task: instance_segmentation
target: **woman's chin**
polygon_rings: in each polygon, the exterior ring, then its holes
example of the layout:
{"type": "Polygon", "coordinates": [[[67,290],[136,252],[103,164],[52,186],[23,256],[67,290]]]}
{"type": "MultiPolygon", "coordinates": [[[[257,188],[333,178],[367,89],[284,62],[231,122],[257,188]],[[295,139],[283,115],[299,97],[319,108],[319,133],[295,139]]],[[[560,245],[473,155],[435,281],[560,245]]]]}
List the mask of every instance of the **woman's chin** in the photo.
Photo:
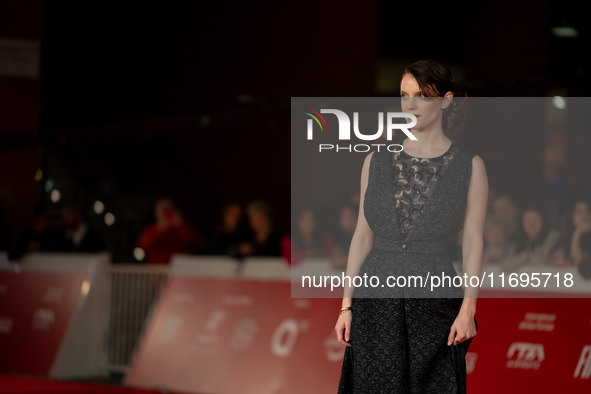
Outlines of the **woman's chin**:
{"type": "Polygon", "coordinates": [[[422,127],[420,126],[416,126],[409,130],[414,134],[418,134],[426,132],[424,131],[426,130],[422,127]]]}

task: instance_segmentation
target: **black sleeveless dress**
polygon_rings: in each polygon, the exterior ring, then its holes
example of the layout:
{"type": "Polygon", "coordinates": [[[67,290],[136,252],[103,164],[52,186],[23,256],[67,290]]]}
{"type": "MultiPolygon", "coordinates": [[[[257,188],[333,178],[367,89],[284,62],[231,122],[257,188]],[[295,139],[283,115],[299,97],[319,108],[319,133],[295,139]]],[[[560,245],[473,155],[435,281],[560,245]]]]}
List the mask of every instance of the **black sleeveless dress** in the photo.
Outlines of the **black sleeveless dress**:
{"type": "MultiPolygon", "coordinates": [[[[352,301],[351,346],[346,348],[340,378],[338,393],[372,394],[383,393],[466,393],[466,371],[465,358],[471,339],[456,346],[446,344],[449,332],[462,304],[463,289],[452,286],[433,291],[428,286],[376,287],[367,286],[355,288],[352,301]]],[[[446,246],[462,228],[466,207],[474,154],[452,141],[448,150],[436,158],[423,159],[410,156],[405,152],[394,153],[386,151],[374,152],[370,163],[368,184],[363,207],[366,218],[376,237],[373,247],[363,262],[359,275],[376,275],[383,284],[388,276],[442,274],[457,276],[452,261],[446,252],[446,246]]]]}

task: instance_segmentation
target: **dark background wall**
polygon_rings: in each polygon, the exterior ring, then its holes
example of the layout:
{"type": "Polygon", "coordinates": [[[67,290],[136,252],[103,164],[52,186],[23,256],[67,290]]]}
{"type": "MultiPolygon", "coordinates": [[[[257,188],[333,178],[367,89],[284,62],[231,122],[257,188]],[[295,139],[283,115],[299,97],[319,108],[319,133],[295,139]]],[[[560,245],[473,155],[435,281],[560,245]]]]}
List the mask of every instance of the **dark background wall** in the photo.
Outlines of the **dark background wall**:
{"type": "MultiPolygon", "coordinates": [[[[159,196],[171,196],[206,241],[216,222],[221,204],[229,200],[244,203],[262,197],[275,207],[277,224],[284,232],[289,231],[290,190],[289,101],[291,96],[349,96],[394,95],[403,65],[418,58],[435,58],[450,64],[460,83],[473,96],[547,96],[558,90],[564,95],[585,96],[589,89],[590,66],[582,52],[588,45],[588,33],[575,3],[551,1],[498,1],[464,5],[448,2],[417,8],[416,3],[369,1],[229,2],[169,1],[56,1],[11,0],[0,3],[0,37],[35,39],[41,44],[40,74],[36,77],[0,76],[0,162],[5,170],[0,177],[0,203],[7,223],[16,230],[24,227],[36,204],[45,205],[57,222],[60,206],[51,202],[45,188],[49,179],[62,193],[62,201],[76,199],[87,208],[90,221],[105,232],[116,261],[132,260],[131,253],[141,227],[150,220],[153,200],[159,196]],[[115,225],[107,228],[89,209],[98,198],[118,217],[115,225]],[[553,36],[551,27],[560,25],[576,27],[580,36],[567,38],[553,36]]],[[[534,191],[544,190],[544,140],[535,135],[520,135],[516,144],[508,144],[503,130],[488,130],[464,136],[462,141],[486,159],[492,183],[511,193],[519,184],[504,181],[508,175],[534,177],[534,191]]],[[[570,158],[565,165],[572,184],[579,182],[583,162],[570,158]]],[[[576,147],[590,147],[588,138],[578,136],[576,147]]]]}

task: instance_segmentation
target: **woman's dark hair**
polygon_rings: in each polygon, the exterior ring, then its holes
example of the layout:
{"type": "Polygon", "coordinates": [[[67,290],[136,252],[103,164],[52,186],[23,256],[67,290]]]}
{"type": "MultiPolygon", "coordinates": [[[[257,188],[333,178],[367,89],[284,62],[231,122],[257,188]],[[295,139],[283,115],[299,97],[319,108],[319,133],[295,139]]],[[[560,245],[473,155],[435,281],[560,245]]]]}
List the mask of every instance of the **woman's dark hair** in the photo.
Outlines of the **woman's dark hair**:
{"type": "Polygon", "coordinates": [[[460,132],[464,126],[466,121],[467,99],[465,93],[461,93],[456,90],[455,81],[451,72],[447,66],[437,61],[429,59],[425,59],[414,62],[406,67],[402,75],[411,74],[416,80],[421,91],[428,97],[442,97],[448,92],[452,92],[454,98],[449,106],[444,110],[442,118],[442,126],[445,132],[460,132]]]}
{"type": "Polygon", "coordinates": [[[255,211],[259,211],[266,215],[270,220],[272,219],[273,215],[273,210],[270,204],[263,200],[255,200],[248,204],[247,209],[246,209],[248,214],[249,214],[255,211]]]}

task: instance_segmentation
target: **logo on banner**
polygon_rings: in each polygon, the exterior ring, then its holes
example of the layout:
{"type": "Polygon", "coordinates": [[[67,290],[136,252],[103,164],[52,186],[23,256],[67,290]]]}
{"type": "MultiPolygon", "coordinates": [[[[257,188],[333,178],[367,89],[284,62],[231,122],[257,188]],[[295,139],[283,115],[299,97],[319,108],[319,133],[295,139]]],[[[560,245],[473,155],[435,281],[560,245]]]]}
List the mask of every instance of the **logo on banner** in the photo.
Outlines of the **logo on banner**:
{"type": "Polygon", "coordinates": [[[467,352],[465,359],[466,361],[466,371],[468,375],[474,371],[478,355],[477,353],[471,352],[467,352]]]}
{"type": "Polygon", "coordinates": [[[589,379],[591,376],[591,345],[585,345],[582,350],[576,367],[574,373],[574,378],[589,379]]]}
{"type": "Polygon", "coordinates": [[[253,343],[256,333],[258,329],[258,325],[257,321],[253,318],[246,318],[235,324],[231,337],[230,335],[229,344],[230,348],[236,351],[241,351],[249,347],[253,343]]]}
{"type": "Polygon", "coordinates": [[[519,323],[519,330],[541,331],[550,332],[554,330],[555,326],[556,314],[537,313],[529,312],[525,314],[525,315],[523,320],[519,323]]]}
{"type": "Polygon", "coordinates": [[[338,341],[333,331],[323,342],[323,344],[325,351],[325,355],[327,359],[332,362],[337,362],[342,361],[344,353],[344,348],[338,341]]]}
{"type": "Polygon", "coordinates": [[[11,317],[7,316],[0,316],[0,334],[4,334],[7,335],[11,333],[12,328],[13,324],[13,320],[11,317]]]}
{"type": "Polygon", "coordinates": [[[297,342],[298,336],[309,329],[310,325],[310,320],[303,320],[299,321],[289,318],[281,322],[274,332],[271,339],[271,350],[274,355],[281,357],[286,357],[291,356],[297,342]]]}
{"type": "MultiPolygon", "coordinates": [[[[330,114],[335,116],[338,123],[338,131],[335,137],[340,141],[350,141],[352,137],[352,130],[354,136],[358,139],[364,141],[375,141],[382,137],[385,128],[387,141],[391,141],[396,130],[404,132],[406,136],[412,140],[418,140],[409,130],[418,123],[415,115],[409,113],[399,112],[378,112],[377,117],[377,131],[366,133],[361,131],[359,125],[359,112],[353,112],[353,122],[350,118],[344,111],[336,109],[320,109],[320,112],[310,108],[304,108],[304,114],[308,116],[307,123],[307,140],[314,140],[314,128],[319,129],[321,133],[328,131],[328,124],[325,117],[321,114],[330,114]],[[409,119],[410,123],[395,123],[394,119],[409,119]],[[383,121],[385,116],[386,122],[383,121]]],[[[386,144],[351,144],[345,145],[322,143],[319,146],[319,152],[327,151],[370,152],[371,146],[375,146],[379,149],[386,144]]],[[[402,150],[402,146],[399,144],[386,145],[386,149],[391,152],[398,152],[402,150]]]]}
{"type": "Polygon", "coordinates": [[[49,303],[55,303],[59,304],[63,302],[65,295],[65,288],[61,287],[47,287],[45,292],[43,296],[43,301],[49,303]]]}
{"type": "Polygon", "coordinates": [[[184,320],[181,316],[168,316],[164,322],[162,330],[160,334],[162,341],[166,342],[170,342],[174,341],[182,324],[184,320]]]}
{"type": "Polygon", "coordinates": [[[47,331],[52,328],[55,321],[55,315],[53,310],[40,308],[34,311],[33,318],[33,329],[43,331],[47,331]]]}
{"type": "Polygon", "coordinates": [[[516,342],[511,344],[507,353],[507,368],[535,369],[535,370],[539,369],[541,363],[545,357],[543,344],[528,343],[520,342],[516,342]]]}
{"type": "Polygon", "coordinates": [[[220,333],[219,333],[222,323],[227,320],[227,313],[221,309],[214,309],[206,320],[203,328],[205,332],[199,332],[196,336],[196,343],[193,349],[197,352],[207,354],[215,354],[219,349],[218,349],[220,341],[220,333]]]}

